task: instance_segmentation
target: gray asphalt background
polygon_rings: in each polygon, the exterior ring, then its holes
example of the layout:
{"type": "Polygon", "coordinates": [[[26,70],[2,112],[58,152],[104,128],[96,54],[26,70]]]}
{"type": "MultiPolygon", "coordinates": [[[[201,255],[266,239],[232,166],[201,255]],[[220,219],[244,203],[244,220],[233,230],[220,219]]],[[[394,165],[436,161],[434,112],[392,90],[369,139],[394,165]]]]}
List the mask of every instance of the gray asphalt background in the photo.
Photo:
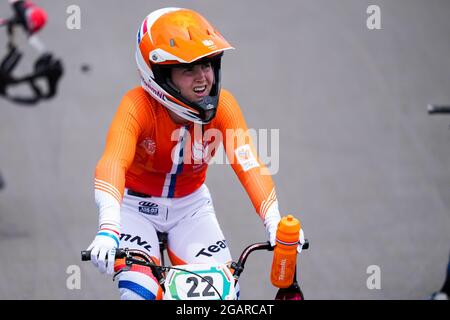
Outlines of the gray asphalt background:
{"type": "MultiPolygon", "coordinates": [[[[66,71],[57,98],[30,108],[0,100],[0,171],[7,185],[0,193],[0,299],[117,299],[116,283],[79,259],[79,253],[89,245],[96,232],[98,217],[93,195],[93,171],[103,149],[107,129],[122,95],[138,83],[134,57],[135,34],[142,20],[150,11],[170,5],[192,8],[204,14],[237,49],[226,53],[223,63],[223,85],[234,93],[251,128],[280,129],[279,170],[275,177],[281,212],[294,214],[301,219],[306,235],[311,241],[311,249],[299,258],[299,279],[308,299],[423,299],[440,287],[444,279],[450,248],[450,116],[427,116],[427,103],[450,103],[450,2],[435,0],[363,1],[359,0],[249,1],[123,1],[41,0],[36,2],[49,12],[49,23],[39,36],[50,50],[63,59],[66,71]],[[366,28],[367,6],[375,3],[381,7],[381,31],[366,28]],[[73,3],[81,7],[81,30],[68,30],[66,8],[73,3]],[[66,288],[67,267],[74,264],[81,268],[81,290],[70,290],[66,288]],[[379,265],[381,272],[381,289],[369,290],[366,285],[370,265],[379,265]],[[91,66],[90,72],[81,73],[83,63],[91,66]]],[[[235,257],[247,244],[265,239],[264,229],[231,168],[225,165],[212,165],[206,182],[211,190],[219,220],[235,257]]],[[[251,257],[241,280],[242,299],[272,299],[276,291],[268,281],[272,254],[261,252],[251,257]]],[[[36,55],[22,44],[30,59],[20,67],[24,73],[36,55]]],[[[11,11],[5,0],[0,5],[0,16],[8,16],[11,11]]],[[[7,40],[2,29],[0,45],[7,40]]]]}

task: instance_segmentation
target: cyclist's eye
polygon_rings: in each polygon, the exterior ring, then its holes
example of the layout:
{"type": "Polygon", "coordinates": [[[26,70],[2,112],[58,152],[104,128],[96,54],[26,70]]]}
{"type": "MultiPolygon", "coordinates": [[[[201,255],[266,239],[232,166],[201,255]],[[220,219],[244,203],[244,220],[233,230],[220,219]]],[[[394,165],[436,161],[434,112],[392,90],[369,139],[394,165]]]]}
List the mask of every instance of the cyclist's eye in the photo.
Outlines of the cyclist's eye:
{"type": "Polygon", "coordinates": [[[211,63],[205,63],[207,64],[203,64],[202,67],[204,70],[207,70],[211,68],[211,63]]]}

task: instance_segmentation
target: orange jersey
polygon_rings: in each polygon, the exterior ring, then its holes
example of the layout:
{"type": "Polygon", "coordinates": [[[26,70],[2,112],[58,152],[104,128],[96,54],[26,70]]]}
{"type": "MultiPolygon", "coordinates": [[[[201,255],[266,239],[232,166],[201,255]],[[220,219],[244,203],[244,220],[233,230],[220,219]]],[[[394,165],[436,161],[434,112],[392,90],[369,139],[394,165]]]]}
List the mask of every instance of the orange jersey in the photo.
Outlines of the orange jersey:
{"type": "Polygon", "coordinates": [[[125,188],[156,197],[182,197],[194,192],[205,182],[208,162],[222,143],[232,167],[250,198],[258,214],[264,219],[267,209],[277,200],[272,179],[266,167],[259,159],[247,130],[247,126],[238,104],[231,94],[222,88],[216,116],[209,124],[204,125],[192,124],[188,126],[176,124],[170,117],[167,109],[154,99],[139,86],[126,93],[121,102],[110,127],[103,155],[97,165],[95,173],[95,189],[111,194],[120,204],[125,188]]]}

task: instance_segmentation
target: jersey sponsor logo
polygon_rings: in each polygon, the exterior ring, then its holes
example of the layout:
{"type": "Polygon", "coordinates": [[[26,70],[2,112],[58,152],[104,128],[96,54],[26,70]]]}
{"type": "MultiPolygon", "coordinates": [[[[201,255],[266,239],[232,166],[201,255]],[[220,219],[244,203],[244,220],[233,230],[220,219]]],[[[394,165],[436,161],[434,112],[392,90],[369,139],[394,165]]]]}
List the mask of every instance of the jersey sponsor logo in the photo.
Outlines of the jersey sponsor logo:
{"type": "Polygon", "coordinates": [[[142,141],[141,145],[149,155],[153,156],[155,154],[156,150],[156,144],[154,140],[150,138],[146,138],[142,141]]]}
{"type": "Polygon", "coordinates": [[[209,257],[214,256],[212,255],[219,252],[223,249],[227,248],[227,244],[225,238],[224,240],[218,241],[214,244],[207,247],[201,249],[195,256],[196,257],[198,257],[202,255],[205,256],[209,257]]]}
{"type": "Polygon", "coordinates": [[[159,214],[159,207],[157,204],[150,202],[143,201],[139,202],[139,212],[150,215],[154,215],[155,216],[159,214]]]}
{"type": "Polygon", "coordinates": [[[124,241],[132,243],[136,243],[138,246],[142,247],[148,251],[149,252],[150,252],[152,247],[147,241],[143,240],[140,236],[136,236],[122,233],[120,236],[120,241],[124,241]]]}
{"type": "Polygon", "coordinates": [[[242,167],[244,171],[245,172],[253,168],[258,167],[259,167],[259,164],[250,147],[251,146],[247,144],[240,147],[235,150],[235,154],[238,162],[242,167]]]}

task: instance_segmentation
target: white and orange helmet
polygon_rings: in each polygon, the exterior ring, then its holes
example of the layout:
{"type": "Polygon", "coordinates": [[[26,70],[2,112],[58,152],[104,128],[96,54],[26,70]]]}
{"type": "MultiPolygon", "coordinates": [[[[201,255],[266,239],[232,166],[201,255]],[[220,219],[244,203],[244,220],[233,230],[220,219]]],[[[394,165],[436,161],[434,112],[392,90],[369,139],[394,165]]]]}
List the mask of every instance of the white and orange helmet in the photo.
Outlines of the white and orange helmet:
{"type": "Polygon", "coordinates": [[[233,48],[224,38],[206,19],[196,12],[188,9],[178,8],[163,8],[150,13],[144,20],[137,34],[136,61],[141,78],[141,85],[147,92],[164,106],[184,119],[201,124],[209,123],[214,117],[216,113],[220,90],[220,65],[223,52],[233,48]],[[177,65],[202,63],[210,61],[214,71],[215,80],[209,96],[204,97],[201,102],[191,102],[184,98],[170,83],[170,67],[177,65]]]}

